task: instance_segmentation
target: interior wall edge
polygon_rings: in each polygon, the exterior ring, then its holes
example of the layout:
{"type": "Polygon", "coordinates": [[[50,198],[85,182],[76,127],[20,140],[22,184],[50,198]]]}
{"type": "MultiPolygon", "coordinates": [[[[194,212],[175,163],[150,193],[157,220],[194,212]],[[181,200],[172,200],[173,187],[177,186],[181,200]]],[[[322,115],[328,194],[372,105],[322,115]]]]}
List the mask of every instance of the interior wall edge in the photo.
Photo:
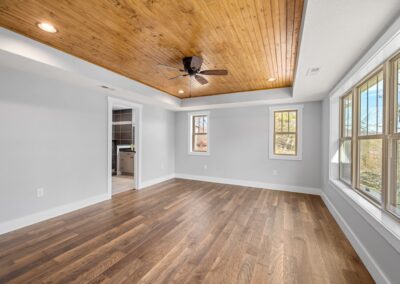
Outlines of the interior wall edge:
{"type": "MultiPolygon", "coordinates": [[[[307,187],[279,184],[273,184],[261,182],[245,180],[241,180],[222,178],[207,176],[191,175],[180,173],[174,173],[140,183],[142,184],[139,190],[176,178],[208,182],[241,186],[255,188],[291,192],[315,195],[321,195],[322,191],[318,188],[307,187]]],[[[71,203],[46,210],[1,223],[0,226],[0,235],[31,225],[74,211],[107,200],[111,198],[109,194],[105,192],[105,194],[98,195],[85,199],[76,201],[71,203]]]]}
{"type": "Polygon", "coordinates": [[[141,182],[139,190],[155,185],[159,183],[167,181],[171,179],[175,178],[175,174],[171,174],[167,175],[161,176],[160,177],[142,182],[141,182]]]}
{"type": "Polygon", "coordinates": [[[385,283],[390,284],[391,282],[382,270],[373,257],[368,251],[355,232],[353,231],[351,226],[347,223],[345,219],[329,198],[325,192],[322,192],[321,197],[329,211],[336,221],[359,256],[363,263],[371,274],[371,275],[377,283],[385,283]]]}
{"type": "Polygon", "coordinates": [[[321,190],[322,189],[318,188],[299,186],[280,184],[274,184],[262,182],[246,180],[242,180],[234,179],[224,178],[209,176],[194,175],[182,173],[176,173],[175,178],[201,181],[217,183],[233,185],[248,187],[266,189],[272,190],[292,192],[308,194],[315,195],[321,195],[321,190]]]}

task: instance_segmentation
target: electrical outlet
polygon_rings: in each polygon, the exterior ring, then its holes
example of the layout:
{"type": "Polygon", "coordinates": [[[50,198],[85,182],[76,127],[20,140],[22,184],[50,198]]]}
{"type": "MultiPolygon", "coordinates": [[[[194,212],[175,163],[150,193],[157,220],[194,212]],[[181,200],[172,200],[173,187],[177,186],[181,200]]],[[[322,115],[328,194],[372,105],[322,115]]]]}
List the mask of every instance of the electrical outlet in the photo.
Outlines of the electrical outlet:
{"type": "Polygon", "coordinates": [[[274,176],[278,175],[278,171],[277,170],[273,170],[273,174],[274,176]]]}
{"type": "Polygon", "coordinates": [[[37,197],[39,197],[39,198],[44,196],[44,188],[38,188],[36,189],[37,197]]]}
{"type": "Polygon", "coordinates": [[[204,170],[207,170],[208,168],[207,164],[204,165],[204,170]]]}

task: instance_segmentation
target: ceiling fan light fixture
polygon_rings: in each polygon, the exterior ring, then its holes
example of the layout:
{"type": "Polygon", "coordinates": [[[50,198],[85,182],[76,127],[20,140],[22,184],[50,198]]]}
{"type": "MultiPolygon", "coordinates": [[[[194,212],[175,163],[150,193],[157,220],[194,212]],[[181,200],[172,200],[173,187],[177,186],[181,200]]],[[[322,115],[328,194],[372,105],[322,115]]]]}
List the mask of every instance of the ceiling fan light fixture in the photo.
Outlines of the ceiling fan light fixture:
{"type": "Polygon", "coordinates": [[[41,22],[36,25],[42,30],[50,33],[56,33],[57,31],[57,30],[52,24],[45,22],[41,22]]]}
{"type": "Polygon", "coordinates": [[[277,81],[276,80],[276,78],[272,77],[271,77],[266,80],[269,82],[277,81]]]}

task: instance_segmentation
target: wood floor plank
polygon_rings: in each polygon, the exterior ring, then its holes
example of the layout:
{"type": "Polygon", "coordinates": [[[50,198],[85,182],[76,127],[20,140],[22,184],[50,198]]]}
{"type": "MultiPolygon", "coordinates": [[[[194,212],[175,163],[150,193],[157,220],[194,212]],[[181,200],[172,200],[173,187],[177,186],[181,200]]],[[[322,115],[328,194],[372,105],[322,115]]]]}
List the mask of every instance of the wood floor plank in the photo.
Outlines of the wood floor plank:
{"type": "Polygon", "coordinates": [[[301,283],[375,283],[319,196],[310,195],[203,182],[176,179],[139,191],[129,191],[114,195],[112,199],[83,209],[0,236],[0,283],[301,283]]]}

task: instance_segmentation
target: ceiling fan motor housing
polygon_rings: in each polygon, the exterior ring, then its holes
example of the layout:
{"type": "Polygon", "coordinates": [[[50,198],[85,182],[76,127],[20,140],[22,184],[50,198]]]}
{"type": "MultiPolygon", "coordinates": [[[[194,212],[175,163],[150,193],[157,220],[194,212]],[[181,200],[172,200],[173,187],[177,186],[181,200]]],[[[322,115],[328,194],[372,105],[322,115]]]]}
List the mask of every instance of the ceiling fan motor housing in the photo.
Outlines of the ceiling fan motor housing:
{"type": "Polygon", "coordinates": [[[192,57],[186,57],[182,59],[182,61],[184,66],[184,70],[191,76],[193,76],[197,74],[200,70],[200,68],[198,68],[196,69],[191,67],[192,57]]]}

